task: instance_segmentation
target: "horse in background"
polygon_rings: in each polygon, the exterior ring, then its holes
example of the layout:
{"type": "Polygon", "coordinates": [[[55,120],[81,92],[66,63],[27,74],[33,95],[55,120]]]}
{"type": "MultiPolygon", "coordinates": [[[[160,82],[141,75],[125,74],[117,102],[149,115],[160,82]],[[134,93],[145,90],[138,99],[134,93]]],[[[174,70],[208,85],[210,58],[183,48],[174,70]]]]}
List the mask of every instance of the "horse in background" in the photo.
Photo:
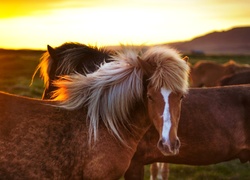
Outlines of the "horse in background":
{"type": "Polygon", "coordinates": [[[232,60],[231,60],[226,63],[222,64],[221,64],[211,61],[198,61],[191,69],[190,78],[191,82],[190,86],[193,87],[204,87],[202,86],[208,87],[212,87],[217,85],[219,81],[222,77],[234,74],[238,72],[249,70],[250,70],[250,65],[246,64],[245,65],[239,64],[232,60]]]}
{"type": "Polygon", "coordinates": [[[150,48],[144,54],[127,47],[112,57],[112,62],[103,64],[97,71],[85,75],[75,74],[61,77],[53,83],[57,89],[53,94],[53,101],[36,100],[12,95],[0,93],[0,111],[2,115],[0,119],[0,176],[4,179],[46,179],[118,179],[124,174],[140,140],[149,127],[153,124],[159,133],[159,138],[157,144],[158,149],[166,155],[174,155],[178,153],[180,145],[177,132],[182,96],[188,91],[188,81],[189,67],[185,61],[181,59],[176,51],[168,48],[159,46],[150,48]]]}
{"type": "Polygon", "coordinates": [[[250,71],[242,71],[244,72],[239,72],[232,75],[229,75],[224,77],[219,81],[218,85],[220,86],[235,85],[246,84],[250,84],[250,71]]]}
{"type": "Polygon", "coordinates": [[[76,43],[70,42],[72,43],[65,43],[58,47],[54,48],[48,45],[47,47],[47,51],[42,55],[41,60],[34,73],[32,79],[33,80],[36,74],[40,69],[40,76],[44,82],[45,89],[42,96],[42,99],[51,99],[51,94],[56,88],[51,81],[59,78],[59,76],[66,75],[77,72],[81,74],[86,74],[94,71],[98,69],[100,65],[106,62],[110,62],[111,56],[115,52],[103,47],[99,48],[94,46],[88,46],[84,44],[76,43]]]}

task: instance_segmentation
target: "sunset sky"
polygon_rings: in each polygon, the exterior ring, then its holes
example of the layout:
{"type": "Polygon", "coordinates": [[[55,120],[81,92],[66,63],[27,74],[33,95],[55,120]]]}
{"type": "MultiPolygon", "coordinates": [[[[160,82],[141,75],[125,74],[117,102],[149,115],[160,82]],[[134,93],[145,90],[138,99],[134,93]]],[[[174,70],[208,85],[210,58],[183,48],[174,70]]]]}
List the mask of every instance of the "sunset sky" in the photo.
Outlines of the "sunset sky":
{"type": "Polygon", "coordinates": [[[60,45],[65,42],[77,42],[99,46],[116,45],[120,43],[127,44],[154,44],[177,41],[188,40],[200,35],[213,31],[227,30],[233,27],[242,26],[250,26],[250,0],[166,0],[43,0],[39,1],[29,0],[0,0],[0,48],[11,48],[18,49],[22,48],[37,49],[45,49],[48,43],[54,47],[60,45]]]}

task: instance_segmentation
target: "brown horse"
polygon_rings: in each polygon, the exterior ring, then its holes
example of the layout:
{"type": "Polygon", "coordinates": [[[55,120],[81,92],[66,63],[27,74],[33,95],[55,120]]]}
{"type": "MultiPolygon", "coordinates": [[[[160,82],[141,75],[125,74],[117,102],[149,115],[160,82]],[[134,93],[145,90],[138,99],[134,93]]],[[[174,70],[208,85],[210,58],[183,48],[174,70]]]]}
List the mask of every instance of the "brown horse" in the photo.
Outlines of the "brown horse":
{"type": "MultiPolygon", "coordinates": [[[[233,85],[246,84],[250,84],[250,76],[249,65],[243,65],[237,64],[233,61],[230,61],[226,63],[221,65],[215,62],[205,61],[200,61],[193,67],[195,68],[191,68],[191,78],[192,76],[194,80],[193,82],[193,86],[196,86],[197,84],[208,86],[222,86],[233,85]],[[219,78],[222,77],[221,79],[219,78]]],[[[157,179],[157,176],[162,176],[162,180],[164,180],[168,179],[168,175],[169,169],[167,163],[153,163],[150,168],[151,175],[151,179],[153,180],[157,179]]]]}
{"type": "Polygon", "coordinates": [[[65,43],[60,46],[54,49],[48,45],[47,50],[41,58],[41,63],[38,65],[32,78],[32,80],[40,68],[40,75],[44,81],[45,89],[42,98],[45,99],[50,99],[52,91],[56,90],[52,82],[52,80],[58,79],[59,76],[66,75],[76,72],[84,74],[97,70],[102,63],[109,62],[111,61],[110,58],[113,53],[112,51],[105,48],[98,48],[94,46],[88,46],[84,44],[76,43],[65,43]]]}
{"type": "Polygon", "coordinates": [[[250,84],[250,71],[242,71],[244,72],[239,72],[232,75],[229,75],[224,77],[219,81],[218,85],[220,86],[233,85],[246,84],[250,84]]]}
{"type": "Polygon", "coordinates": [[[227,86],[227,87],[199,89],[190,89],[188,94],[183,100],[178,132],[179,137],[182,144],[179,155],[165,157],[161,155],[154,144],[157,140],[158,135],[153,127],[146,133],[138,145],[137,150],[125,175],[126,179],[143,179],[144,165],[153,163],[154,162],[163,162],[179,164],[196,165],[208,165],[232,160],[237,158],[244,162],[250,161],[250,134],[249,130],[250,126],[250,86],[227,86]]]}
{"type": "Polygon", "coordinates": [[[235,86],[237,87],[217,88],[195,89],[190,89],[189,93],[184,99],[182,106],[182,110],[179,124],[178,133],[181,137],[182,144],[180,154],[173,157],[163,157],[155,145],[159,137],[157,132],[154,127],[151,127],[144,136],[138,145],[137,150],[125,175],[125,179],[143,179],[144,165],[156,162],[163,162],[194,165],[207,165],[227,161],[238,158],[243,162],[250,161],[250,143],[249,139],[250,135],[247,130],[250,126],[250,105],[249,107],[250,99],[250,87],[235,86]],[[234,133],[230,133],[230,131],[234,131],[234,133]]]}
{"type": "Polygon", "coordinates": [[[191,87],[203,87],[203,86],[207,87],[211,87],[216,86],[221,78],[228,75],[232,75],[233,74],[241,71],[250,70],[250,65],[246,65],[238,64],[231,60],[229,62],[222,64],[217,63],[212,61],[200,61],[195,64],[191,69],[190,77],[191,81],[191,87]]]}
{"type": "Polygon", "coordinates": [[[12,95],[0,93],[0,110],[1,114],[0,121],[0,177],[4,179],[117,179],[124,174],[136,149],[137,145],[144,134],[153,123],[159,134],[157,145],[160,151],[166,155],[177,154],[180,146],[180,142],[177,136],[177,132],[182,95],[187,92],[187,85],[189,68],[186,62],[180,58],[176,51],[163,47],[153,47],[142,53],[126,47],[121,52],[117,52],[110,63],[106,63],[93,73],[86,74],[86,76],[79,74],[74,74],[70,76],[66,76],[54,83],[57,88],[54,94],[54,101],[48,101],[36,100],[12,95]]]}

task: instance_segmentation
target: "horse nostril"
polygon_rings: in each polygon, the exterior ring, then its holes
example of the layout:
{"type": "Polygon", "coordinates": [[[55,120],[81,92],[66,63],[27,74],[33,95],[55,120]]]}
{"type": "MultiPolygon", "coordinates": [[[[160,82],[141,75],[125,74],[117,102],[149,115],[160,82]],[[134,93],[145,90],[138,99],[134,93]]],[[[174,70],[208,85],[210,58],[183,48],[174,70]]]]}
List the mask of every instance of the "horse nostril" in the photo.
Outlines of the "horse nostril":
{"type": "Polygon", "coordinates": [[[171,149],[173,153],[174,154],[178,154],[179,152],[180,145],[180,141],[181,140],[177,139],[176,140],[172,146],[171,145],[171,149]]]}
{"type": "Polygon", "coordinates": [[[175,143],[175,149],[179,149],[181,144],[179,139],[177,139],[175,143]]]}
{"type": "Polygon", "coordinates": [[[167,142],[162,139],[161,138],[158,142],[157,146],[161,152],[165,155],[171,155],[172,153],[169,146],[167,143],[165,143],[167,142]]]}
{"type": "Polygon", "coordinates": [[[158,147],[164,155],[175,155],[179,153],[180,144],[181,144],[179,139],[178,138],[172,141],[174,142],[171,143],[163,138],[164,139],[160,139],[158,142],[158,146],[157,144],[158,147]]]}

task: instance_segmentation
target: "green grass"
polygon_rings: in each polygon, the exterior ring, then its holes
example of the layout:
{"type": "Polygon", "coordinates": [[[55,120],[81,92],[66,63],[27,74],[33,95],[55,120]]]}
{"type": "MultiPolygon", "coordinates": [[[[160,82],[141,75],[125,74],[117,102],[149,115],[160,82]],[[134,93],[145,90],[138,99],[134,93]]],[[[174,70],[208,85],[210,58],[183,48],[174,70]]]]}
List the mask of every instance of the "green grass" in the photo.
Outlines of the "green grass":
{"type": "Polygon", "coordinates": [[[36,97],[40,98],[42,94],[43,88],[43,84],[40,78],[36,77],[32,86],[29,86],[31,81],[31,78],[35,69],[39,62],[39,60],[43,52],[39,51],[2,51],[4,50],[0,51],[0,90],[3,91],[11,93],[16,94],[32,97],[36,97]]]}
{"type": "Polygon", "coordinates": [[[238,159],[233,161],[221,163],[215,165],[203,166],[195,166],[177,165],[171,164],[170,167],[170,175],[169,180],[179,179],[194,180],[209,180],[226,179],[230,180],[237,179],[250,179],[250,167],[249,163],[245,164],[240,163],[238,159]]]}
{"type": "MultiPolygon", "coordinates": [[[[8,51],[0,50],[0,90],[3,91],[15,94],[32,97],[41,98],[43,90],[43,84],[37,75],[32,86],[29,86],[33,72],[38,64],[43,51],[8,51]]],[[[192,166],[170,164],[170,173],[169,180],[241,180],[250,179],[250,164],[242,164],[237,160],[233,160],[235,161],[226,162],[214,165],[206,166],[192,166]]],[[[239,63],[244,63],[250,64],[250,56],[200,56],[188,55],[192,64],[193,64],[199,60],[210,60],[215,61],[219,63],[224,63],[231,59],[232,59],[239,63]]],[[[149,170],[149,164],[145,168],[145,180],[148,180],[150,175],[149,170]]]]}
{"type": "MultiPolygon", "coordinates": [[[[178,165],[174,164],[170,164],[170,167],[169,180],[249,180],[250,178],[250,164],[248,163],[242,163],[238,160],[232,160],[232,161],[220,163],[212,165],[202,166],[178,165]]],[[[145,173],[144,178],[145,180],[149,180],[150,178],[149,165],[145,166],[145,173]]]]}

